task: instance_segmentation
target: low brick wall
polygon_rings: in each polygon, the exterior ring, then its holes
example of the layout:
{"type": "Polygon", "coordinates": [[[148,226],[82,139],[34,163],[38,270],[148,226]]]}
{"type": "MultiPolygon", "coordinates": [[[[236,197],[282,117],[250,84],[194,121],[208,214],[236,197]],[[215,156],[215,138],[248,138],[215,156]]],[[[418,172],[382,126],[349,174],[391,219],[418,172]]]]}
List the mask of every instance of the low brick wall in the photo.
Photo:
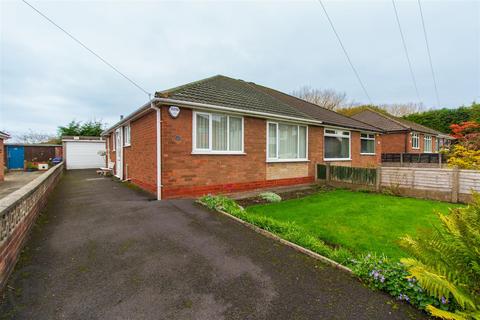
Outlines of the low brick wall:
{"type": "Polygon", "coordinates": [[[16,263],[19,255],[28,236],[29,232],[39,213],[43,209],[46,204],[48,196],[57,184],[63,172],[64,166],[63,162],[44,173],[40,176],[23,187],[4,198],[0,199],[0,292],[5,288],[8,278],[16,263]]]}

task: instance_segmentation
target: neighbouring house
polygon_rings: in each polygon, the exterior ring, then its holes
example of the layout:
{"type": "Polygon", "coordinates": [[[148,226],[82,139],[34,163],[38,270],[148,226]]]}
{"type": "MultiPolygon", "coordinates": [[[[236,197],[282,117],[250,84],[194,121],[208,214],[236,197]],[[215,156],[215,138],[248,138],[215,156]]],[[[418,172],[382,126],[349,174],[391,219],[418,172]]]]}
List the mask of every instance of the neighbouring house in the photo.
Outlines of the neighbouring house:
{"type": "Polygon", "coordinates": [[[309,184],[315,180],[316,164],[328,162],[348,166],[376,166],[380,164],[382,146],[379,137],[381,129],[322,108],[281,92],[249,82],[219,75],[156,93],[153,99],[110,128],[103,132],[107,142],[107,163],[114,163],[114,173],[118,178],[129,181],[154,194],[160,199],[192,197],[210,193],[226,193],[282,186],[309,184]]]}
{"type": "Polygon", "coordinates": [[[401,118],[396,117],[370,109],[366,109],[352,116],[352,118],[374,126],[383,130],[382,138],[382,153],[438,153],[443,147],[448,146],[452,138],[445,134],[436,130],[427,127],[401,118]]]}
{"type": "Polygon", "coordinates": [[[4,132],[0,131],[0,181],[2,181],[4,180],[5,168],[4,141],[10,138],[9,134],[8,134],[4,132]]]}
{"type": "Polygon", "coordinates": [[[37,165],[40,163],[48,163],[52,159],[56,157],[62,157],[62,146],[55,144],[36,144],[14,143],[9,143],[4,146],[5,152],[5,161],[9,170],[24,170],[27,164],[37,165]]]}

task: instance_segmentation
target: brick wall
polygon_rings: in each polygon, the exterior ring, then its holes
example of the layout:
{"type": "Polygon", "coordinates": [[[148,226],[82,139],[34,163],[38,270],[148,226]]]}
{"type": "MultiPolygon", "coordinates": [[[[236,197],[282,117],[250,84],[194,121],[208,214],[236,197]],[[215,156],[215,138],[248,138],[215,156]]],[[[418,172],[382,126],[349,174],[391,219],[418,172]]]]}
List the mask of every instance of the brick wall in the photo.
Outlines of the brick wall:
{"type": "MultiPolygon", "coordinates": [[[[382,134],[380,138],[382,142],[382,153],[404,153],[410,150],[406,146],[408,133],[402,132],[400,133],[396,133],[382,134]]],[[[407,145],[411,147],[411,138],[407,145]]]]}
{"type": "MultiPolygon", "coordinates": [[[[130,123],[131,141],[130,146],[123,146],[123,179],[128,179],[146,191],[156,194],[157,188],[156,178],[157,172],[156,149],[156,111],[151,110],[140,118],[130,123]]],[[[114,134],[110,134],[107,138],[108,142],[108,153],[109,157],[108,161],[115,163],[114,171],[116,174],[116,158],[117,150],[114,151],[113,148],[115,143],[114,134]]]]}
{"type": "Polygon", "coordinates": [[[123,148],[124,163],[123,168],[124,179],[128,178],[134,183],[149,192],[156,194],[157,188],[157,163],[156,122],[156,111],[152,110],[140,118],[130,123],[131,137],[131,146],[123,148]]]}
{"type": "Polygon", "coordinates": [[[233,190],[247,188],[254,188],[266,179],[266,121],[258,118],[244,117],[244,138],[245,154],[237,155],[192,155],[192,109],[182,108],[179,117],[174,119],[169,116],[167,107],[162,107],[162,193],[164,198],[220,192],[224,190],[233,190]]]}
{"type": "Polygon", "coordinates": [[[4,144],[4,140],[2,139],[0,139],[0,181],[3,181],[4,179],[5,165],[4,144]]]}
{"type": "Polygon", "coordinates": [[[0,199],[0,208],[4,208],[0,211],[0,292],[4,289],[9,276],[15,265],[19,255],[28,236],[29,232],[39,213],[45,206],[48,196],[55,187],[59,180],[63,171],[63,162],[44,173],[38,178],[28,184],[7,197],[0,199]]]}

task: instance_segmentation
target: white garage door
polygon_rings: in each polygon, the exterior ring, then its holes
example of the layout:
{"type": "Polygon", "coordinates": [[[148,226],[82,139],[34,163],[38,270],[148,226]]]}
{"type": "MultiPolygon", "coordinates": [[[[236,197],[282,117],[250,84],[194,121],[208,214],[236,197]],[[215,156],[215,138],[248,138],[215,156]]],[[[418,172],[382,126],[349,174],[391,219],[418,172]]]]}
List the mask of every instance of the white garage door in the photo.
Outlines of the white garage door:
{"type": "Polygon", "coordinates": [[[85,169],[105,167],[105,158],[98,153],[106,150],[105,141],[101,142],[86,142],[76,141],[74,142],[65,142],[66,152],[66,164],[67,170],[74,169],[85,169]]]}

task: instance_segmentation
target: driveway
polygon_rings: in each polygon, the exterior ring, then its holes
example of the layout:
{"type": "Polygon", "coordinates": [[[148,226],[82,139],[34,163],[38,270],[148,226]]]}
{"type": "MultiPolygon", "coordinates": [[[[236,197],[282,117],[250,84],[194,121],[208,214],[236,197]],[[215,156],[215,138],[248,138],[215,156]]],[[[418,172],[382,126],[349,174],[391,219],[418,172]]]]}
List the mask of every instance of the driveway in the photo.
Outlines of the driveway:
{"type": "Polygon", "coordinates": [[[11,279],[5,300],[0,309],[0,313],[5,318],[28,319],[356,319],[416,319],[425,317],[422,313],[379,292],[372,292],[352,277],[258,234],[242,225],[214,212],[208,211],[196,205],[191,200],[151,201],[147,195],[107,178],[100,178],[90,171],[70,171],[65,174],[49,201],[46,214],[40,218],[20,262],[11,279]]]}

